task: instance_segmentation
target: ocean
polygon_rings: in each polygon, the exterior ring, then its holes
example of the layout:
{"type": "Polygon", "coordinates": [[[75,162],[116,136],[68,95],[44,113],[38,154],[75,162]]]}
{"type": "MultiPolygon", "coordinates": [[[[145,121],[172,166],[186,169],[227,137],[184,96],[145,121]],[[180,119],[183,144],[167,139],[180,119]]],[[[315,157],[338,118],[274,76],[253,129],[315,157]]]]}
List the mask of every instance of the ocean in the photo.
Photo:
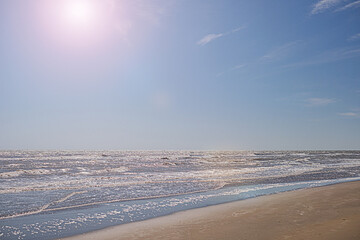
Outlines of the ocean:
{"type": "Polygon", "coordinates": [[[179,211],[298,189],[321,186],[343,182],[360,180],[360,151],[0,151],[0,239],[54,239],[105,228],[111,226],[162,216],[179,211]]]}

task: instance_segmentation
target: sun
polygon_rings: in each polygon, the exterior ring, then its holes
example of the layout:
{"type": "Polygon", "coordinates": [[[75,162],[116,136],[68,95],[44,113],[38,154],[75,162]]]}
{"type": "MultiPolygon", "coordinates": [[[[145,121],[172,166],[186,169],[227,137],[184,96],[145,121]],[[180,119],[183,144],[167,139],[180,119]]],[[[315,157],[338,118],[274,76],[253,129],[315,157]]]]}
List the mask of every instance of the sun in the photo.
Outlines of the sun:
{"type": "Polygon", "coordinates": [[[93,0],[69,0],[65,2],[63,10],[63,17],[65,22],[69,25],[75,27],[87,27],[85,28],[91,27],[91,25],[95,24],[97,16],[97,9],[96,5],[93,0]]]}
{"type": "Polygon", "coordinates": [[[44,37],[44,41],[54,44],[60,51],[77,53],[81,51],[95,52],[99,49],[104,49],[108,47],[107,43],[113,40],[116,34],[115,27],[119,21],[118,15],[115,14],[115,10],[121,7],[120,3],[110,0],[38,0],[36,6],[36,21],[41,30],[39,32],[44,37]]]}

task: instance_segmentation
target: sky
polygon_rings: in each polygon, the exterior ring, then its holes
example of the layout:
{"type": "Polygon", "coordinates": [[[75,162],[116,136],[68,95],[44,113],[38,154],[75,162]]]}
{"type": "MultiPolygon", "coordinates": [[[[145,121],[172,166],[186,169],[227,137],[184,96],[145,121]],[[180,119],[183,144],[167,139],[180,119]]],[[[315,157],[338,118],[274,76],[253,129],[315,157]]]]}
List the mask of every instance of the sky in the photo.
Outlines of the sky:
{"type": "Polygon", "coordinates": [[[272,150],[360,149],[360,1],[354,0],[119,0],[0,0],[0,149],[18,149],[41,150],[52,149],[75,150],[272,150]]]}

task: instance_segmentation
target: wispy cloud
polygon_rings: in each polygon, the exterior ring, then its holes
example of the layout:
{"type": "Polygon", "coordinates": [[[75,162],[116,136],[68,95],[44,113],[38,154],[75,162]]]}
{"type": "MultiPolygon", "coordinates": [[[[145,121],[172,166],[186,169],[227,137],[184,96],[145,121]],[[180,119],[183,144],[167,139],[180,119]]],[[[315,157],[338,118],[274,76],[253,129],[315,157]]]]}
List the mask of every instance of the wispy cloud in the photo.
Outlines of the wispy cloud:
{"type": "Polygon", "coordinates": [[[352,58],[360,57],[360,50],[359,46],[354,48],[343,48],[330,50],[317,55],[311,57],[306,60],[290,64],[284,65],[283,68],[299,67],[315,65],[322,64],[339,61],[352,58]]]}
{"type": "Polygon", "coordinates": [[[349,9],[349,8],[353,8],[360,7],[360,0],[353,2],[346,5],[342,7],[335,10],[335,12],[343,11],[349,9]]]}
{"type": "Polygon", "coordinates": [[[282,58],[286,56],[293,50],[295,46],[299,44],[300,41],[292,41],[274,49],[269,52],[260,58],[261,61],[268,61],[277,60],[282,58]]]}
{"type": "MultiPolygon", "coordinates": [[[[260,64],[266,64],[283,59],[287,57],[299,48],[297,47],[304,41],[299,40],[297,41],[292,41],[284,44],[278,47],[274,48],[264,55],[255,59],[249,61],[245,63],[243,63],[233,66],[227,70],[224,71],[216,75],[219,77],[228,72],[245,69],[252,69],[256,66],[260,64]]],[[[239,28],[241,29],[236,29],[232,31],[238,31],[243,28],[239,28]]]]}
{"type": "Polygon", "coordinates": [[[214,40],[227,35],[235,33],[245,28],[245,26],[241,26],[241,27],[236,28],[228,32],[220,33],[213,33],[205,35],[205,36],[198,41],[197,40],[197,44],[203,46],[209,43],[214,40]]]}
{"type": "MultiPolygon", "coordinates": [[[[232,30],[231,33],[234,33],[239,31],[245,28],[247,26],[244,25],[242,26],[241,26],[232,30]]],[[[228,33],[230,33],[229,31],[228,33]]]]}
{"type": "Polygon", "coordinates": [[[349,41],[354,41],[360,39],[360,33],[358,33],[348,38],[349,41]]]}
{"type": "Polygon", "coordinates": [[[240,64],[233,67],[234,71],[236,69],[240,69],[245,67],[247,65],[243,64],[240,64]]]}
{"type": "Polygon", "coordinates": [[[350,109],[350,111],[342,112],[338,113],[339,116],[341,116],[349,118],[360,118],[360,108],[352,108],[354,109],[350,109]]]}
{"type": "Polygon", "coordinates": [[[222,33],[218,33],[220,34],[209,34],[205,36],[197,42],[198,45],[202,45],[202,46],[207,44],[212,41],[225,35],[222,33]]]}
{"type": "Polygon", "coordinates": [[[352,117],[358,117],[359,115],[359,113],[355,112],[344,112],[343,113],[339,113],[337,114],[341,116],[352,117]]]}
{"type": "Polygon", "coordinates": [[[316,3],[314,4],[312,10],[311,9],[311,14],[314,15],[325,11],[334,7],[343,2],[345,1],[343,0],[320,0],[316,3]]]}
{"type": "Polygon", "coordinates": [[[335,99],[325,98],[309,98],[304,101],[306,101],[308,106],[324,106],[337,102],[335,99]]]}
{"type": "Polygon", "coordinates": [[[245,68],[247,65],[245,64],[239,64],[235,66],[224,71],[217,74],[216,76],[219,77],[229,72],[245,68]]]}

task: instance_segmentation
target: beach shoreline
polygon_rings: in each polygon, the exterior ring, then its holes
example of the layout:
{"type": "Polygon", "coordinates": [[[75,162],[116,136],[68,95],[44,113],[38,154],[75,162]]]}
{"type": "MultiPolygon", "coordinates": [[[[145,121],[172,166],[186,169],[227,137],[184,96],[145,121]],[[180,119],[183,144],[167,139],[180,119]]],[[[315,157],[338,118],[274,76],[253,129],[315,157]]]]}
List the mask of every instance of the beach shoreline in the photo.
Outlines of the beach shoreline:
{"type": "Polygon", "coordinates": [[[206,207],[182,211],[169,215],[107,228],[100,230],[70,237],[62,240],[81,240],[102,239],[107,240],[130,239],[360,239],[360,181],[357,181],[280,193],[206,207]]]}

